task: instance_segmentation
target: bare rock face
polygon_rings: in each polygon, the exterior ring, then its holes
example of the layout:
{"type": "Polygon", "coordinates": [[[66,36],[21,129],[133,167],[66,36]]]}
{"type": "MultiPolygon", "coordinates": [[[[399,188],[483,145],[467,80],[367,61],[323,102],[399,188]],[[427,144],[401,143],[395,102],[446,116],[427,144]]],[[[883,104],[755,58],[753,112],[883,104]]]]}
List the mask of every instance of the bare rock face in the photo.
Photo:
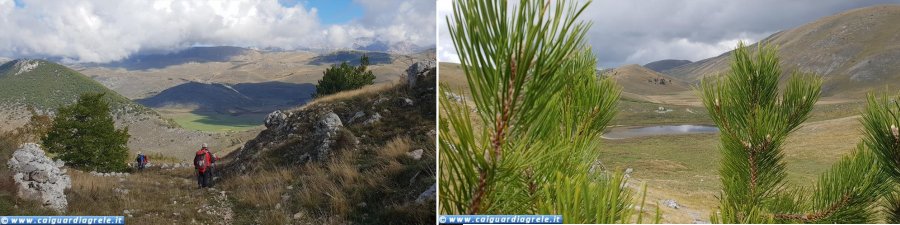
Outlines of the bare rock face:
{"type": "Polygon", "coordinates": [[[67,208],[67,201],[64,193],[65,189],[71,188],[71,179],[62,168],[64,163],[60,161],[55,162],[46,156],[44,151],[36,143],[26,143],[19,149],[14,152],[12,158],[8,161],[8,165],[13,173],[13,178],[18,187],[18,195],[23,198],[42,202],[44,206],[60,212],[65,212],[67,208]]]}

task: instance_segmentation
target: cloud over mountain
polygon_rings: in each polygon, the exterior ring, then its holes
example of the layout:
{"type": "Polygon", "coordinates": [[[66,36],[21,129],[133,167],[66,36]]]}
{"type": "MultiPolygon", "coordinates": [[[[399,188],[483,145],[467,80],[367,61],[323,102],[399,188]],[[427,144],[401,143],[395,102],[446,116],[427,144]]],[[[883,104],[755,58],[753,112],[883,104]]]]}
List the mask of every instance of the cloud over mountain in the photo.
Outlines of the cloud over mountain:
{"type": "Polygon", "coordinates": [[[317,10],[302,3],[286,6],[275,0],[247,0],[225,1],[208,0],[190,1],[162,0],[155,1],[85,0],[59,1],[26,1],[0,0],[0,43],[0,56],[15,57],[52,57],[75,62],[106,62],[119,60],[136,53],[150,53],[171,52],[198,45],[224,45],[245,47],[290,49],[305,48],[350,48],[355,39],[361,37],[372,37],[388,43],[407,42],[422,45],[432,45],[434,41],[434,1],[398,0],[382,1],[358,0],[353,3],[364,7],[364,14],[358,19],[342,24],[325,25],[320,22],[317,10]]]}
{"type": "MultiPolygon", "coordinates": [[[[801,25],[823,17],[850,9],[885,3],[897,3],[897,0],[870,0],[852,1],[830,0],[801,0],[789,1],[767,0],[750,1],[732,0],[694,0],[690,1],[648,0],[622,1],[594,0],[580,19],[594,22],[586,38],[597,56],[599,66],[606,68],[629,64],[641,64],[664,59],[684,59],[694,61],[719,55],[734,48],[739,40],[751,43],[758,41],[778,31],[801,25]]],[[[444,33],[439,36],[438,56],[440,61],[458,61],[450,37],[444,33]]],[[[447,29],[444,18],[452,13],[450,0],[438,0],[439,28],[442,32],[447,29]]]]}

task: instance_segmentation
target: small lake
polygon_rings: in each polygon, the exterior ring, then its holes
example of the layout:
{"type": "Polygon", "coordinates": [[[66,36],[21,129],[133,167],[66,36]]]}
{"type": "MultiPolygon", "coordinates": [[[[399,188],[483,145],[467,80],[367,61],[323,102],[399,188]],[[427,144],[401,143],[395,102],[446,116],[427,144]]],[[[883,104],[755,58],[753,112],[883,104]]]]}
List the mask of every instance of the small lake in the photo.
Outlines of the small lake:
{"type": "Polygon", "coordinates": [[[651,136],[668,135],[698,134],[707,133],[718,133],[718,127],[710,125],[661,125],[659,126],[633,127],[618,127],[610,128],[602,137],[606,139],[620,139],[651,136]]]}

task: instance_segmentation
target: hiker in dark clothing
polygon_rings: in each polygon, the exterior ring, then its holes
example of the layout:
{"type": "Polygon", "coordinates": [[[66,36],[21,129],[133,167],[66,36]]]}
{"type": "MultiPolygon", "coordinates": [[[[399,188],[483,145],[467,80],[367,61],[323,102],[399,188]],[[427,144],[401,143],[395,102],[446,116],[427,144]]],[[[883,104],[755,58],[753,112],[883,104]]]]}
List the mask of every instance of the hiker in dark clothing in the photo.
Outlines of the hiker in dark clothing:
{"type": "Polygon", "coordinates": [[[203,143],[201,149],[196,152],[194,160],[195,169],[197,170],[198,178],[198,188],[210,187],[209,182],[211,175],[211,166],[214,160],[214,157],[211,152],[210,152],[206,143],[203,143]]]}
{"type": "Polygon", "coordinates": [[[144,169],[148,162],[149,161],[147,156],[143,155],[142,152],[139,152],[136,159],[137,167],[139,171],[142,171],[144,169]]]}

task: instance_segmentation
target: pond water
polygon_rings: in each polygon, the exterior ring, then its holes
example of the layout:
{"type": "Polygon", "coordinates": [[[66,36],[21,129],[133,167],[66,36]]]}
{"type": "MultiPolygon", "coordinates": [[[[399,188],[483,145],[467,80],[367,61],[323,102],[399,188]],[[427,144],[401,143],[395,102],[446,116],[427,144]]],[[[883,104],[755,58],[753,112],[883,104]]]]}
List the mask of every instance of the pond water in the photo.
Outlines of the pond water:
{"type": "Polygon", "coordinates": [[[619,139],[650,136],[667,135],[693,134],[708,133],[717,133],[719,129],[715,126],[707,125],[661,125],[659,126],[633,127],[615,127],[608,130],[602,137],[606,139],[619,139]]]}

